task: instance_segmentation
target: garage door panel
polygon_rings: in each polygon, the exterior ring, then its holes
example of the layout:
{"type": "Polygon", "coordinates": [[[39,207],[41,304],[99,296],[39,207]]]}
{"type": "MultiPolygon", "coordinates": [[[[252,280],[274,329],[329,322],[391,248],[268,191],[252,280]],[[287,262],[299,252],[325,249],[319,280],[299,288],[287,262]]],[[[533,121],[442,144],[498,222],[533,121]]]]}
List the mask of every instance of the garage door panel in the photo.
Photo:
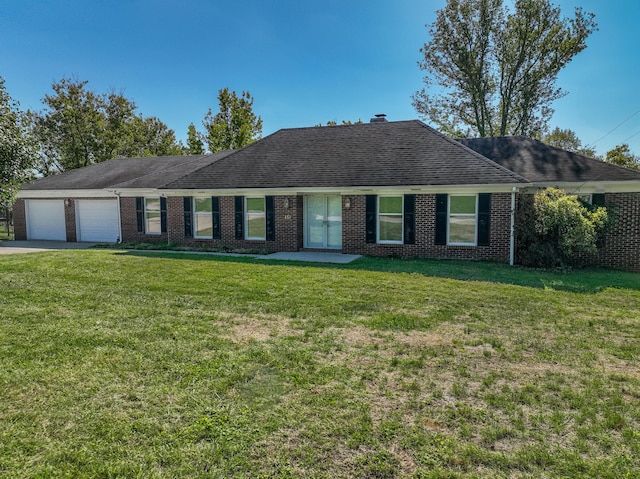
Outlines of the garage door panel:
{"type": "Polygon", "coordinates": [[[66,233],[64,204],[64,200],[26,200],[27,230],[27,238],[31,240],[49,240],[66,241],[66,233]]]}
{"type": "Polygon", "coordinates": [[[76,212],[78,228],[78,241],[103,242],[116,242],[119,237],[119,224],[118,205],[117,200],[76,200],[77,207],[76,212]]]}

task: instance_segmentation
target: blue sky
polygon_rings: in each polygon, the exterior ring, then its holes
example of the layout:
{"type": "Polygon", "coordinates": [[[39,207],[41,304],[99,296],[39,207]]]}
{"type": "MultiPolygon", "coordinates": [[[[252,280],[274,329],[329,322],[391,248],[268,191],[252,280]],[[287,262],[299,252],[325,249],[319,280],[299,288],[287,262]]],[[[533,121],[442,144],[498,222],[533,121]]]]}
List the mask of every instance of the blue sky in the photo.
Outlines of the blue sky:
{"type": "MultiPolygon", "coordinates": [[[[175,130],[177,137],[184,140],[188,124],[193,121],[199,129],[207,108],[217,109],[217,90],[226,87],[239,92],[247,89],[255,97],[254,111],[262,117],[264,136],[281,128],[311,126],[331,120],[367,120],[376,113],[386,113],[391,121],[417,118],[409,96],[422,86],[422,72],[418,69],[419,49],[428,38],[426,25],[435,19],[435,11],[445,5],[445,0],[243,0],[239,1],[203,0],[3,0],[0,9],[0,72],[12,97],[20,102],[23,109],[42,110],[41,97],[51,92],[51,84],[64,76],[87,80],[92,89],[103,92],[115,89],[134,101],[145,116],[157,116],[175,130]]],[[[575,130],[584,143],[591,144],[634,114],[631,119],[595,145],[600,154],[625,140],[640,155],[640,99],[637,88],[640,71],[640,31],[636,24],[640,14],[640,2],[589,0],[554,0],[568,16],[577,5],[596,14],[599,30],[588,39],[588,46],[560,75],[558,85],[570,94],[556,102],[552,125],[575,130]]]]}

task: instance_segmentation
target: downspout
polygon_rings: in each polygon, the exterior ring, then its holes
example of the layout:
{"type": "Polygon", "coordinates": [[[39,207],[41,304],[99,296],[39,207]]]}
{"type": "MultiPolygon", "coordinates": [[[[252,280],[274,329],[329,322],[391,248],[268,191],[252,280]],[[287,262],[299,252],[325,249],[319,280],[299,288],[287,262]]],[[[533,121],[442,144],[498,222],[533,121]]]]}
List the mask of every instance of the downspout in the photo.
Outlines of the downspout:
{"type": "Polygon", "coordinates": [[[515,253],[515,217],[516,195],[517,187],[513,187],[511,195],[511,202],[510,225],[510,242],[509,265],[514,267],[515,253]]]}
{"type": "Polygon", "coordinates": [[[118,235],[117,244],[121,244],[122,242],[122,235],[121,214],[121,202],[120,193],[115,190],[113,192],[114,194],[117,198],[118,206],[117,204],[118,218],[118,235]]]}

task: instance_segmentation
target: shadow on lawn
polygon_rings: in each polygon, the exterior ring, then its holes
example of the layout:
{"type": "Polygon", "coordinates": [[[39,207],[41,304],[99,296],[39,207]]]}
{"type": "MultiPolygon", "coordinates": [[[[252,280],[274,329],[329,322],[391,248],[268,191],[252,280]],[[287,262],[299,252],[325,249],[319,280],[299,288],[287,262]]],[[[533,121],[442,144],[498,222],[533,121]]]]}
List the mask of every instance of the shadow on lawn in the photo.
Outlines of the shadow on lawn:
{"type": "Polygon", "coordinates": [[[248,256],[229,256],[183,252],[169,252],[135,251],[129,250],[118,253],[129,256],[154,257],[183,260],[232,262],[276,266],[322,268],[327,269],[353,270],[411,274],[418,274],[431,277],[452,279],[466,281],[479,281],[545,289],[549,289],[589,294],[593,294],[608,288],[614,288],[640,291],[640,274],[602,269],[592,269],[574,270],[566,272],[530,269],[494,263],[450,260],[378,258],[364,257],[348,264],[310,263],[306,262],[258,259],[248,256]]]}

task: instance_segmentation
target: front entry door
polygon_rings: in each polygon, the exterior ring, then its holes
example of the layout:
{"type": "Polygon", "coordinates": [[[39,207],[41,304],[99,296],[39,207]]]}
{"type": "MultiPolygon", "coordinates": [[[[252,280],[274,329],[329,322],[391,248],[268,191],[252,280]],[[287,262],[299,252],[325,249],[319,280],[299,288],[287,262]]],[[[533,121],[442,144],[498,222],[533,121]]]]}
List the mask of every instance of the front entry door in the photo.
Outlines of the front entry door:
{"type": "Polygon", "coordinates": [[[305,247],[310,248],[322,248],[341,249],[342,245],[342,205],[341,196],[337,195],[314,195],[305,197],[305,247]]]}

